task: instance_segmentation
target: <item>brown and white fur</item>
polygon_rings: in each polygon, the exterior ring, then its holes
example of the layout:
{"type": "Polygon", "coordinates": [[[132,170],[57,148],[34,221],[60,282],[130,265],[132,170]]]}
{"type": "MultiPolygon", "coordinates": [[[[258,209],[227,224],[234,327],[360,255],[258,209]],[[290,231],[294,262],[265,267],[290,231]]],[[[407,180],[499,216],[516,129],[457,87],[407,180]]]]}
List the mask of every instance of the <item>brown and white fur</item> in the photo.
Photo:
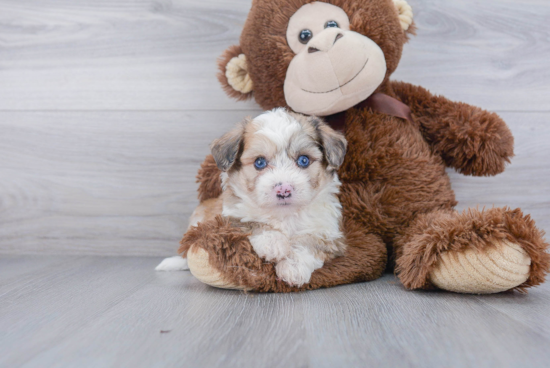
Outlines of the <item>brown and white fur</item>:
{"type": "Polygon", "coordinates": [[[327,261],[343,254],[346,247],[341,230],[342,211],[338,196],[340,183],[336,171],[344,159],[347,143],[343,135],[334,131],[318,118],[289,113],[284,109],[275,109],[259,116],[252,120],[248,119],[241,123],[234,129],[212,143],[211,148],[217,165],[222,171],[223,195],[218,199],[205,201],[195,210],[189,225],[194,226],[200,222],[214,218],[220,211],[225,216],[241,222],[251,233],[249,239],[256,253],[265,260],[276,263],[276,272],[279,278],[291,285],[299,286],[309,282],[312,273],[327,261]],[[305,167],[299,165],[297,160],[305,155],[310,163],[305,167]],[[264,160],[266,167],[259,168],[254,164],[259,158],[264,160]]]}
{"type": "Polygon", "coordinates": [[[343,161],[346,150],[346,139],[318,119],[290,113],[283,109],[275,109],[238,125],[235,129],[212,143],[212,152],[217,164],[222,171],[223,199],[223,216],[235,218],[248,224],[252,233],[249,239],[257,254],[268,261],[277,262],[276,271],[279,278],[292,285],[302,285],[308,282],[314,270],[322,267],[324,262],[342,254],[345,249],[341,227],[342,212],[338,196],[340,183],[336,171],[343,161]],[[308,158],[310,164],[305,168],[298,165],[298,159],[304,156],[308,158]],[[265,159],[267,167],[260,169],[254,166],[259,157],[265,159]]]}

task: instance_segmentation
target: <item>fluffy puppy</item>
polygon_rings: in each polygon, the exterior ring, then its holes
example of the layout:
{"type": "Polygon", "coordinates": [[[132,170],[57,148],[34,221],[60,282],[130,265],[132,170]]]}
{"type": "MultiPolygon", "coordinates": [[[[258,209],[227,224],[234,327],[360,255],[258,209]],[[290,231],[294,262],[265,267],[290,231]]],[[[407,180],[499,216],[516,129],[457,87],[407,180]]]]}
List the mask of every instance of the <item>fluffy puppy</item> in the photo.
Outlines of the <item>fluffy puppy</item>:
{"type": "Polygon", "coordinates": [[[275,262],[277,275],[288,284],[299,286],[309,282],[312,272],[323,266],[324,262],[342,254],[346,248],[341,230],[341,206],[337,197],[340,184],[336,171],[344,159],[347,144],[345,138],[317,118],[291,113],[282,108],[265,113],[252,120],[245,120],[234,129],[212,143],[211,148],[213,156],[222,173],[223,194],[219,200],[206,203],[197,209],[191,221],[191,225],[205,219],[204,213],[215,213],[221,202],[223,216],[237,219],[251,231],[250,241],[257,254],[268,261],[275,262]]]}

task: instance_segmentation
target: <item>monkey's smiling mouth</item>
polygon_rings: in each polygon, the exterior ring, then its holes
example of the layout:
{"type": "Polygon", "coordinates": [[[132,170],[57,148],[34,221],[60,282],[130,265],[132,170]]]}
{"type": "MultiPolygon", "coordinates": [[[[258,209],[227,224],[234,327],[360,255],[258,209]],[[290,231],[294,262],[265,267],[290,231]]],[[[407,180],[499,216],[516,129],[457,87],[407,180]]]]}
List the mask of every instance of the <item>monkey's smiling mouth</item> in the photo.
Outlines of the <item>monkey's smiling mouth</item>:
{"type": "Polygon", "coordinates": [[[367,58],[366,62],[356,75],[347,82],[342,85],[340,85],[337,87],[328,91],[320,92],[309,91],[302,88],[303,91],[308,93],[317,94],[323,94],[332,92],[341,88],[345,86],[351,82],[363,71],[367,64],[369,60],[369,58],[367,58]]]}

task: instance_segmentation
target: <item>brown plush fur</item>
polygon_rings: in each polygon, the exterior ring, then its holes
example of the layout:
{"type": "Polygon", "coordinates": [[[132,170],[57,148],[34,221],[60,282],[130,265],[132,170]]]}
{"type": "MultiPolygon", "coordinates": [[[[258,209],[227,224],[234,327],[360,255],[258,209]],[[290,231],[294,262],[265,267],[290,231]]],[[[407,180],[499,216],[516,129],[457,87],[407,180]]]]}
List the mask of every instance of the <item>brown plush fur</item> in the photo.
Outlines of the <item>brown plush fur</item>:
{"type": "Polygon", "coordinates": [[[255,253],[248,239],[246,228],[233,220],[219,216],[213,221],[205,222],[187,232],[181,242],[180,252],[185,256],[192,246],[202,248],[208,252],[211,265],[222,273],[225,280],[234,285],[248,287],[260,292],[291,292],[329,287],[342,284],[373,280],[379,277],[383,273],[386,261],[386,249],[380,238],[370,234],[352,221],[344,225],[346,241],[348,245],[347,256],[338,258],[326,262],[322,269],[316,270],[312,275],[310,283],[301,287],[291,287],[276,277],[274,264],[263,261],[255,253]]]}
{"type": "Polygon", "coordinates": [[[512,210],[508,208],[493,208],[486,210],[469,209],[461,213],[454,211],[436,211],[419,216],[403,235],[399,236],[397,243],[403,246],[398,247],[397,264],[396,270],[400,279],[406,287],[411,289],[422,288],[428,289],[433,287],[427,278],[441,254],[446,251],[460,251],[469,247],[481,251],[501,240],[507,240],[520,245],[532,259],[531,274],[528,280],[517,288],[524,292],[526,288],[537,285],[544,281],[544,273],[550,266],[550,258],[545,251],[548,245],[543,238],[544,233],[536,228],[534,222],[529,216],[525,216],[519,209],[512,210]]]}
{"type": "Polygon", "coordinates": [[[441,155],[445,161],[446,166],[454,168],[461,173],[467,175],[484,176],[495,175],[504,171],[506,163],[510,162],[513,152],[514,139],[510,131],[502,119],[496,114],[462,103],[456,103],[440,96],[433,96],[424,88],[401,82],[394,82],[391,86],[397,98],[409,106],[415,115],[417,123],[420,123],[423,136],[437,154],[441,155]]]}
{"type": "Polygon", "coordinates": [[[212,155],[208,155],[203,163],[202,163],[200,168],[196,177],[198,184],[199,182],[198,197],[201,202],[202,202],[212,198],[216,198],[220,196],[222,192],[220,172],[214,159],[212,155]]]}
{"type": "MultiPolygon", "coordinates": [[[[378,44],[384,52],[388,67],[385,80],[377,91],[401,100],[411,108],[417,126],[408,121],[377,113],[369,109],[348,109],[346,116],[346,137],[348,141],[348,153],[338,173],[342,182],[340,199],[343,205],[344,225],[349,246],[345,255],[330,262],[313,274],[311,283],[302,289],[312,289],[378,278],[386,265],[386,250],[395,256],[398,276],[407,288],[431,288],[428,276],[442,252],[473,247],[482,251],[499,240],[506,239],[522,246],[532,259],[531,276],[518,290],[542,283],[550,266],[550,257],[546,251],[548,245],[532,220],[517,210],[495,208],[487,211],[470,210],[460,215],[453,210],[456,202],[445,168],[452,167],[466,175],[495,175],[503,171],[513,154],[513,138],[505,123],[497,115],[469,105],[450,101],[443,97],[433,95],[423,88],[404,83],[389,81],[389,77],[396,69],[408,36],[400,27],[392,0],[332,0],[327,2],[342,7],[351,19],[351,29],[370,38],[378,44]]],[[[283,88],[287,68],[293,56],[285,37],[288,20],[297,9],[314,0],[255,0],[241,36],[241,50],[247,56],[249,72],[254,84],[254,98],[265,109],[286,106],[283,88]]],[[[274,269],[254,254],[244,231],[237,224],[219,218],[202,224],[185,235],[180,251],[187,252],[192,245],[208,250],[211,264],[229,281],[261,291],[298,291],[276,280],[274,269]]],[[[210,155],[199,171],[199,196],[201,200],[218,197],[220,193],[219,171],[210,155]]],[[[240,50],[233,48],[221,59],[220,68],[224,70],[226,62],[240,50]]],[[[219,80],[232,97],[242,98],[232,91],[222,75],[219,80]]]]}

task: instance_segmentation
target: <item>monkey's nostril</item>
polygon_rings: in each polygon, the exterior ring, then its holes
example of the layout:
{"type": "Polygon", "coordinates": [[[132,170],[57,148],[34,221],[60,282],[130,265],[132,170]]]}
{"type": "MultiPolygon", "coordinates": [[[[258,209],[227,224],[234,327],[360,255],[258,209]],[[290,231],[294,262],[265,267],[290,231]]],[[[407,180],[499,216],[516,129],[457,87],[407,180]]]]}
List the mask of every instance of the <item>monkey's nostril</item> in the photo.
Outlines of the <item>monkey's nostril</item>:
{"type": "Polygon", "coordinates": [[[319,52],[320,50],[314,47],[309,47],[308,49],[308,53],[312,53],[319,52]]]}
{"type": "Polygon", "coordinates": [[[339,33],[336,37],[334,43],[336,43],[339,39],[343,38],[343,34],[339,33]]]}

